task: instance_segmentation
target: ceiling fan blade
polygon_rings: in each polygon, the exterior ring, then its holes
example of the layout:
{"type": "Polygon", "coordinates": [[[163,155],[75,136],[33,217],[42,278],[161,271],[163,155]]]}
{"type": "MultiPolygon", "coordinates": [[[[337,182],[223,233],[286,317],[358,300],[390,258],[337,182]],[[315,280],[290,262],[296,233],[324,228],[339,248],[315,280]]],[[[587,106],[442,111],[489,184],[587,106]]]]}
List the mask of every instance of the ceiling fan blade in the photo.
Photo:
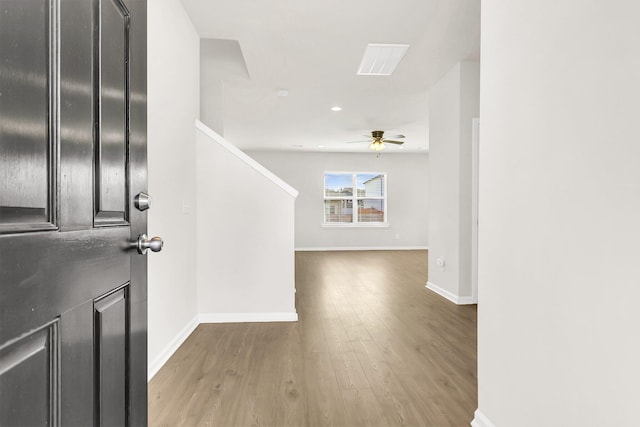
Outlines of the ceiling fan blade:
{"type": "Polygon", "coordinates": [[[370,143],[371,141],[371,139],[367,140],[363,140],[355,141],[348,141],[345,143],[362,143],[366,142],[370,143]]]}
{"type": "Polygon", "coordinates": [[[388,138],[401,139],[405,138],[405,136],[400,134],[398,135],[394,135],[388,136],[388,138]]]}
{"type": "Polygon", "coordinates": [[[386,143],[396,144],[399,145],[404,144],[404,141],[398,141],[383,139],[383,142],[386,143]]]}

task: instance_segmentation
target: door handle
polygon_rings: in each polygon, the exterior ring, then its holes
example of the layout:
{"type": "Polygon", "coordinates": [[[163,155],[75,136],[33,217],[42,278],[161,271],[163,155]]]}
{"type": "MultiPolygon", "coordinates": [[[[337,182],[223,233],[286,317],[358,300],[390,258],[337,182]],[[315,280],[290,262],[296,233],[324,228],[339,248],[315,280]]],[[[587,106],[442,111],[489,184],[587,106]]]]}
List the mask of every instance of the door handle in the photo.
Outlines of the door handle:
{"type": "Polygon", "coordinates": [[[140,254],[146,254],[147,250],[151,250],[153,252],[158,252],[162,250],[163,246],[163,242],[162,238],[156,236],[149,239],[146,234],[142,234],[138,236],[137,243],[137,249],[140,254]]]}

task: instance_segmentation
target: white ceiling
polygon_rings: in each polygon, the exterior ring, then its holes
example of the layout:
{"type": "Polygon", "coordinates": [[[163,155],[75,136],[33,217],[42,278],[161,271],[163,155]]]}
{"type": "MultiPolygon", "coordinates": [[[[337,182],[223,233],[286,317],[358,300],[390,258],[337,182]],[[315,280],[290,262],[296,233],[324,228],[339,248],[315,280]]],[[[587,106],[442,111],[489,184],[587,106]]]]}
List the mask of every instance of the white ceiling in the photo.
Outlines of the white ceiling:
{"type": "Polygon", "coordinates": [[[212,43],[201,50],[203,64],[214,64],[207,68],[203,65],[203,88],[212,87],[223,78],[221,90],[202,90],[202,103],[216,103],[216,121],[226,139],[243,149],[333,151],[367,151],[367,144],[346,144],[373,130],[385,130],[388,135],[400,133],[406,135],[404,149],[388,145],[385,152],[414,152],[428,149],[428,89],[459,60],[479,58],[480,16],[480,0],[181,0],[202,39],[238,40],[235,49],[240,50],[234,64],[223,66],[219,61],[233,57],[234,43],[219,43],[223,48],[218,52],[212,43]],[[392,76],[357,76],[356,72],[367,43],[406,43],[412,45],[392,76]],[[277,89],[288,89],[288,97],[277,97],[277,89]],[[330,111],[331,106],[343,107],[341,112],[330,111]]]}

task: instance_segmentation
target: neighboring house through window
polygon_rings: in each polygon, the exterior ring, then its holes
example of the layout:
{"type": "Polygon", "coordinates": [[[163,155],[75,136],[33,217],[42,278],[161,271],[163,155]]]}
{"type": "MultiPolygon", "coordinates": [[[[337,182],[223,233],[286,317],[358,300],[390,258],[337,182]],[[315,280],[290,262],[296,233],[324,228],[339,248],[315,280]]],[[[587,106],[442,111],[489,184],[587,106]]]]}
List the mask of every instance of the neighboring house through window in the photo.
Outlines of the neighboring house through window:
{"type": "Polygon", "coordinates": [[[324,172],[324,224],[339,226],[375,226],[386,225],[387,221],[386,214],[386,174],[375,172],[324,172]]]}

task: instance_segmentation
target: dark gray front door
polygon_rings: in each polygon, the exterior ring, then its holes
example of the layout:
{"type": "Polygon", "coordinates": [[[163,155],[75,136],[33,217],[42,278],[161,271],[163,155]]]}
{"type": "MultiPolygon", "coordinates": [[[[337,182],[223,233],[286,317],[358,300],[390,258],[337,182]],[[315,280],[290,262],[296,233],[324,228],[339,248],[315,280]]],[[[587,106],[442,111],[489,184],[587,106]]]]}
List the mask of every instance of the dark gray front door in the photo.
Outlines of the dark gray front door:
{"type": "Polygon", "coordinates": [[[0,0],[0,426],[146,426],[146,257],[137,253],[132,244],[146,229],[146,214],[134,208],[133,198],[146,187],[146,0],[0,0]]]}

